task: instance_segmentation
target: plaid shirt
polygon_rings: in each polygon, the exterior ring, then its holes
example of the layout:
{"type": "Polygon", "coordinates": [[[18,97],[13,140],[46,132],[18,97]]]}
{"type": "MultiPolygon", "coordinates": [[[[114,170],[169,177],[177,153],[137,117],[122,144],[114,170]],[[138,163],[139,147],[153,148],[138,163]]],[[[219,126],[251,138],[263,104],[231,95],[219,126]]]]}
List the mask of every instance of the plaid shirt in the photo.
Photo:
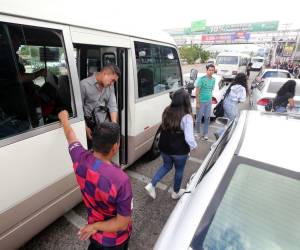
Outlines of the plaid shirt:
{"type": "MultiPolygon", "coordinates": [[[[76,177],[82,193],[83,200],[87,208],[88,218],[88,224],[90,224],[101,221],[105,221],[115,217],[118,214],[124,216],[131,216],[132,202],[132,191],[129,178],[118,165],[103,163],[102,161],[94,157],[94,155],[89,151],[83,148],[80,142],[75,142],[69,145],[69,151],[71,156],[76,177]]],[[[113,233],[99,231],[91,237],[101,245],[110,247],[120,245],[128,239],[132,230],[131,221],[126,230],[113,233]]]]}

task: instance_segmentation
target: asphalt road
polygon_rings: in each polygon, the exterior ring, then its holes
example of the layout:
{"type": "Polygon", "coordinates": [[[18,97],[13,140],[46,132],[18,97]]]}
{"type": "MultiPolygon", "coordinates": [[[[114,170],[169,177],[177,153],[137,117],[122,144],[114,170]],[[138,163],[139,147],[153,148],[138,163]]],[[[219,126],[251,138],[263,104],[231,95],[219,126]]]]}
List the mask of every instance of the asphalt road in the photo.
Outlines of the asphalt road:
{"type": "MultiPolygon", "coordinates": [[[[172,200],[170,196],[170,190],[173,184],[174,172],[172,171],[162,180],[157,189],[157,198],[154,200],[148,196],[143,187],[149,182],[151,178],[163,162],[160,157],[150,162],[146,157],[142,157],[130,167],[125,170],[130,177],[132,183],[134,199],[133,220],[133,233],[130,241],[129,250],[135,250],[152,249],[162,229],[177,201],[172,200]]],[[[77,236],[78,229],[86,223],[87,215],[83,203],[81,203],[56,221],[22,247],[20,249],[24,250],[39,249],[87,249],[89,242],[80,241],[77,236]]],[[[211,146],[215,141],[213,134],[219,126],[215,122],[211,122],[209,130],[209,141],[201,141],[197,139],[198,145],[198,149],[192,152],[191,156],[187,162],[185,169],[182,187],[185,187],[190,177],[199,167],[209,151],[211,146]]],[[[205,65],[183,65],[183,73],[189,72],[191,68],[196,67],[201,72],[205,72],[205,65]]],[[[249,109],[249,101],[241,106],[241,109],[249,109]]],[[[252,81],[257,73],[251,72],[249,83],[252,81]]]]}

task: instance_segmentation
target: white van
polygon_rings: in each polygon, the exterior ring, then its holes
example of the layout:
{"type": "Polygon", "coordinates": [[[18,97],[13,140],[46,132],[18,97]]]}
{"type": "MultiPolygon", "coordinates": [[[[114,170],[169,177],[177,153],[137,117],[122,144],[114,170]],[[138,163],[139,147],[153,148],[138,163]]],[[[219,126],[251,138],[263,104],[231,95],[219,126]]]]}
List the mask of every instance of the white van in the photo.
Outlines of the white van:
{"type": "Polygon", "coordinates": [[[241,72],[246,73],[246,68],[248,64],[250,61],[250,56],[246,54],[231,52],[223,52],[219,54],[218,55],[216,59],[217,74],[221,75],[225,80],[233,80],[237,74],[241,72]]]}
{"type": "Polygon", "coordinates": [[[175,42],[169,35],[163,32],[151,32],[137,33],[134,26],[131,32],[125,33],[128,27],[111,28],[109,20],[101,20],[101,14],[95,19],[97,23],[76,25],[76,14],[70,22],[65,22],[56,10],[57,6],[48,4],[42,18],[40,10],[32,2],[18,5],[13,1],[6,4],[6,11],[0,11],[0,155],[1,162],[0,169],[2,179],[0,183],[0,249],[13,249],[17,248],[75,205],[81,200],[81,194],[74,177],[71,160],[68,154],[67,143],[57,116],[60,106],[68,109],[72,126],[81,142],[86,145],[86,136],[79,82],[108,63],[116,63],[121,70],[121,76],[115,87],[118,106],[118,120],[121,127],[121,144],[118,162],[123,168],[127,166],[150,150],[154,156],[158,153],[157,143],[159,136],[159,129],[163,110],[170,102],[169,94],[182,86],[182,74],[175,42]],[[42,68],[47,68],[48,77],[41,77],[38,73],[42,68]]]}
{"type": "Polygon", "coordinates": [[[256,56],[257,57],[252,57],[251,59],[252,67],[251,65],[251,70],[258,70],[260,71],[264,65],[264,57],[256,56]]]}

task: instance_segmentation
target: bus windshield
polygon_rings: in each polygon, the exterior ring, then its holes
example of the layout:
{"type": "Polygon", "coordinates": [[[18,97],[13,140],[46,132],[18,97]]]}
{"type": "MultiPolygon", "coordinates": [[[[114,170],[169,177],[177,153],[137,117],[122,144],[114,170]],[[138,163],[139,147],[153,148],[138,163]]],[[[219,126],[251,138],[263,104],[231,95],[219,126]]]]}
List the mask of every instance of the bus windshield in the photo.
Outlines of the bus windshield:
{"type": "Polygon", "coordinates": [[[238,56],[220,56],[218,57],[217,58],[217,64],[232,64],[237,65],[238,63],[238,56]]]}

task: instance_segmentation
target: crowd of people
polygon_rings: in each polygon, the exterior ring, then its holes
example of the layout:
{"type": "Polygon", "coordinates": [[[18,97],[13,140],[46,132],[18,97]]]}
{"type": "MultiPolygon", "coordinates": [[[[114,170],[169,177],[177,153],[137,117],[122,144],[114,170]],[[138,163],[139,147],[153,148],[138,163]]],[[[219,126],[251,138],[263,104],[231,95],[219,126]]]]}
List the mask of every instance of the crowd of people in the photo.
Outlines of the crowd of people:
{"type": "MultiPolygon", "coordinates": [[[[120,141],[120,128],[117,122],[117,110],[114,84],[120,75],[120,69],[114,65],[108,65],[88,78],[81,80],[81,89],[83,106],[86,124],[86,131],[91,150],[85,149],[77,138],[75,133],[70,124],[68,111],[64,110],[60,112],[58,116],[63,128],[69,147],[69,151],[75,173],[88,214],[88,224],[80,229],[78,233],[80,239],[85,240],[90,239],[89,250],[96,249],[127,249],[132,230],[132,222],[131,218],[133,206],[133,197],[131,183],[129,177],[118,165],[112,162],[112,158],[119,151],[120,141]]],[[[177,90],[173,95],[170,105],[166,107],[162,115],[161,134],[159,142],[159,146],[163,163],[154,175],[150,183],[145,186],[146,191],[154,200],[156,197],[155,186],[174,166],[175,170],[173,190],[171,194],[171,199],[179,199],[185,192],[181,185],[186,163],[191,151],[197,148],[196,137],[208,141],[208,132],[212,105],[211,101],[215,80],[213,76],[215,69],[214,64],[206,65],[206,75],[197,79],[195,84],[196,90],[196,121],[193,117],[189,93],[183,89],[177,90]],[[204,116],[204,127],[201,134],[201,124],[204,116]]],[[[224,117],[230,120],[235,119],[239,114],[239,103],[245,102],[248,94],[247,75],[240,72],[228,88],[223,98],[224,117]]],[[[279,90],[274,102],[277,112],[285,112],[287,107],[292,107],[294,103],[295,88],[296,82],[289,79],[279,90]]],[[[217,136],[221,136],[225,129],[217,130],[217,136]]]]}
{"type": "Polygon", "coordinates": [[[296,78],[299,79],[300,77],[300,67],[299,63],[297,63],[290,61],[285,61],[283,62],[278,62],[277,64],[273,65],[272,69],[273,68],[277,68],[286,70],[296,78]]]}

